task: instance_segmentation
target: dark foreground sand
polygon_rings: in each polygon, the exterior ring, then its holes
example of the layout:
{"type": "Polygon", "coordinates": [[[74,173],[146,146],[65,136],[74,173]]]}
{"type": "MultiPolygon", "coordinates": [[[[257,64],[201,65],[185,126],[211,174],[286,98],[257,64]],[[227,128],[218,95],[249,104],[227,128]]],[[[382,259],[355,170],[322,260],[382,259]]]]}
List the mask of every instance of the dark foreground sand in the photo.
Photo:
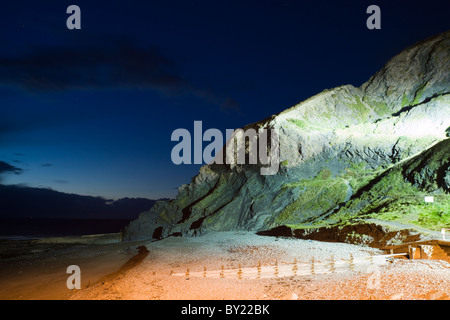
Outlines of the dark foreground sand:
{"type": "Polygon", "coordinates": [[[81,270],[81,280],[82,288],[86,288],[101,280],[105,276],[116,272],[134,256],[138,254],[138,243],[94,245],[78,244],[38,243],[29,240],[13,241],[1,240],[0,245],[0,299],[23,299],[27,300],[44,299],[61,300],[69,298],[74,292],[67,288],[66,281],[69,276],[66,272],[69,265],[78,265],[81,270]]]}
{"type": "Polygon", "coordinates": [[[21,255],[7,257],[7,244],[2,243],[0,267],[0,299],[72,299],[76,300],[107,299],[195,300],[206,299],[328,299],[450,299],[450,262],[440,260],[406,260],[396,259],[391,263],[372,269],[329,274],[261,279],[229,279],[175,276],[170,273],[185,273],[188,267],[191,272],[202,271],[205,266],[207,270],[230,269],[242,267],[253,267],[260,263],[264,266],[270,266],[276,262],[281,265],[290,263],[296,258],[299,262],[316,261],[328,261],[331,256],[338,260],[379,255],[383,252],[376,249],[347,244],[267,237],[263,237],[250,233],[225,232],[194,238],[168,238],[160,241],[96,245],[54,244],[22,244],[21,255]],[[80,265],[83,286],[80,290],[68,290],[66,286],[66,267],[72,264],[80,265]]]}

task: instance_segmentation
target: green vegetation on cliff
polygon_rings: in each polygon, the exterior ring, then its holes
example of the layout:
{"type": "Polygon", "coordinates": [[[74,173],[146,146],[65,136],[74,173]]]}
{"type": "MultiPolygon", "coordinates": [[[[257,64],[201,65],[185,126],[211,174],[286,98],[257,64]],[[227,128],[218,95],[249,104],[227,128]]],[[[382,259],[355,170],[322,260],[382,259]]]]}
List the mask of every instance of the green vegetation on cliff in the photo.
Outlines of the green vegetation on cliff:
{"type": "Polygon", "coordinates": [[[300,192],[296,200],[286,206],[275,219],[275,223],[278,225],[289,223],[308,223],[315,219],[320,212],[326,212],[333,209],[339,204],[345,201],[349,188],[348,183],[345,179],[338,177],[333,177],[329,169],[323,169],[314,179],[304,179],[297,182],[288,183],[283,186],[282,193],[285,189],[294,188],[299,188],[300,192]]]}
{"type": "Polygon", "coordinates": [[[450,194],[446,193],[447,185],[444,174],[450,167],[450,139],[447,139],[416,156],[387,170],[370,181],[357,192],[354,197],[329,218],[343,223],[356,217],[361,218],[375,218],[381,220],[395,221],[415,224],[427,228],[437,230],[443,227],[448,227],[450,223],[450,194]],[[424,203],[425,196],[434,195],[435,203],[424,203]]]}

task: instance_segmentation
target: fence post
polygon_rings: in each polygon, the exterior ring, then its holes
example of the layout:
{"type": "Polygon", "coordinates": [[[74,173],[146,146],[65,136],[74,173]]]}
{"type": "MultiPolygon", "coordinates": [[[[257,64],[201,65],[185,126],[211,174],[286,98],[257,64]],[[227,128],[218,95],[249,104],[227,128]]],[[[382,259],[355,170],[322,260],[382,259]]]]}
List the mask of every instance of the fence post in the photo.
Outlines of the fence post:
{"type": "Polygon", "coordinates": [[[294,265],[292,270],[294,274],[294,276],[296,276],[298,271],[298,267],[297,260],[295,257],[294,261],[294,265]]]}
{"type": "Polygon", "coordinates": [[[350,256],[350,270],[353,271],[355,266],[354,259],[353,255],[351,253],[350,256]]]}
{"type": "Polygon", "coordinates": [[[274,266],[275,271],[274,275],[276,276],[274,277],[278,277],[278,273],[279,275],[278,270],[278,263],[276,259],[275,264],[275,268],[274,266]]]}
{"type": "Polygon", "coordinates": [[[411,252],[410,259],[414,259],[415,257],[415,253],[417,248],[415,247],[411,247],[411,252]]]}
{"type": "Polygon", "coordinates": [[[331,256],[331,260],[330,271],[333,273],[335,273],[335,264],[334,255],[331,256]]]}

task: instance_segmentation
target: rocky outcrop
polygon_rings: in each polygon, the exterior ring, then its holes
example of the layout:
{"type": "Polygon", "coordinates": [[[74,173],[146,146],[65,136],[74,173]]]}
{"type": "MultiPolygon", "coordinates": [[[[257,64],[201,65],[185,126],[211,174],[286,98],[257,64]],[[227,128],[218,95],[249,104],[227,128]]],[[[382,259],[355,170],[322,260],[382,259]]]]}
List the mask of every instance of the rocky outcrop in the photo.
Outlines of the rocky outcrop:
{"type": "Polygon", "coordinates": [[[443,187],[446,191],[450,191],[450,168],[447,168],[443,173],[443,187]]]}
{"type": "MultiPolygon", "coordinates": [[[[393,58],[379,71],[359,88],[347,85],[324,91],[272,117],[243,128],[268,129],[277,129],[279,133],[280,151],[280,169],[276,175],[260,175],[259,165],[223,165],[213,164],[204,166],[190,184],[181,186],[175,200],[159,202],[148,212],[143,213],[125,229],[124,239],[162,238],[171,235],[194,235],[204,232],[220,230],[265,230],[284,225],[297,226],[318,226],[329,225],[345,219],[347,212],[343,208],[366,190],[368,185],[388,168],[419,154],[446,138],[450,122],[450,31],[411,46],[393,58]]],[[[405,175],[421,188],[426,187],[424,183],[431,173],[418,167],[413,168],[405,175]]],[[[448,169],[438,169],[439,182],[433,187],[449,192],[449,178],[448,169]]]]}
{"type": "Polygon", "coordinates": [[[434,229],[439,230],[450,221],[448,214],[450,207],[450,196],[446,179],[447,173],[450,169],[450,139],[445,139],[413,157],[405,160],[384,171],[361,188],[351,199],[336,210],[328,217],[330,224],[340,222],[346,219],[356,217],[385,218],[390,221],[399,218],[403,223],[408,221],[434,229]],[[424,196],[430,196],[432,194],[436,199],[436,205],[431,205],[424,202],[424,196]],[[420,221],[420,219],[429,219],[428,214],[434,215],[433,219],[437,218],[435,222],[431,221],[420,221]]]}
{"type": "Polygon", "coordinates": [[[417,43],[406,49],[400,54],[391,59],[387,64],[364,84],[361,87],[364,93],[364,100],[383,106],[385,104],[395,113],[405,112],[428,101],[433,98],[447,94],[449,94],[450,75],[449,70],[448,59],[450,50],[449,31],[442,34],[417,43]]]}

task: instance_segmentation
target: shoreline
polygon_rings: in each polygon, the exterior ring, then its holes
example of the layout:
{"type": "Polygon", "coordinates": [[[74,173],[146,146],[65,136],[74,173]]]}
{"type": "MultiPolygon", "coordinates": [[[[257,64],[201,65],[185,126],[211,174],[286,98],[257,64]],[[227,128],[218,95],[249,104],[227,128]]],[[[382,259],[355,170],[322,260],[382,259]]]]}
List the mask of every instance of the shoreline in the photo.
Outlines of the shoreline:
{"type": "Polygon", "coordinates": [[[86,288],[95,284],[106,276],[117,271],[134,256],[139,252],[135,249],[141,242],[119,243],[110,243],[96,244],[92,237],[88,237],[89,241],[83,243],[77,242],[72,238],[61,241],[61,239],[49,241],[35,240],[0,240],[0,299],[5,300],[67,300],[74,293],[67,288],[66,282],[70,274],[66,273],[68,265],[78,265],[81,270],[81,287],[86,288]]]}

